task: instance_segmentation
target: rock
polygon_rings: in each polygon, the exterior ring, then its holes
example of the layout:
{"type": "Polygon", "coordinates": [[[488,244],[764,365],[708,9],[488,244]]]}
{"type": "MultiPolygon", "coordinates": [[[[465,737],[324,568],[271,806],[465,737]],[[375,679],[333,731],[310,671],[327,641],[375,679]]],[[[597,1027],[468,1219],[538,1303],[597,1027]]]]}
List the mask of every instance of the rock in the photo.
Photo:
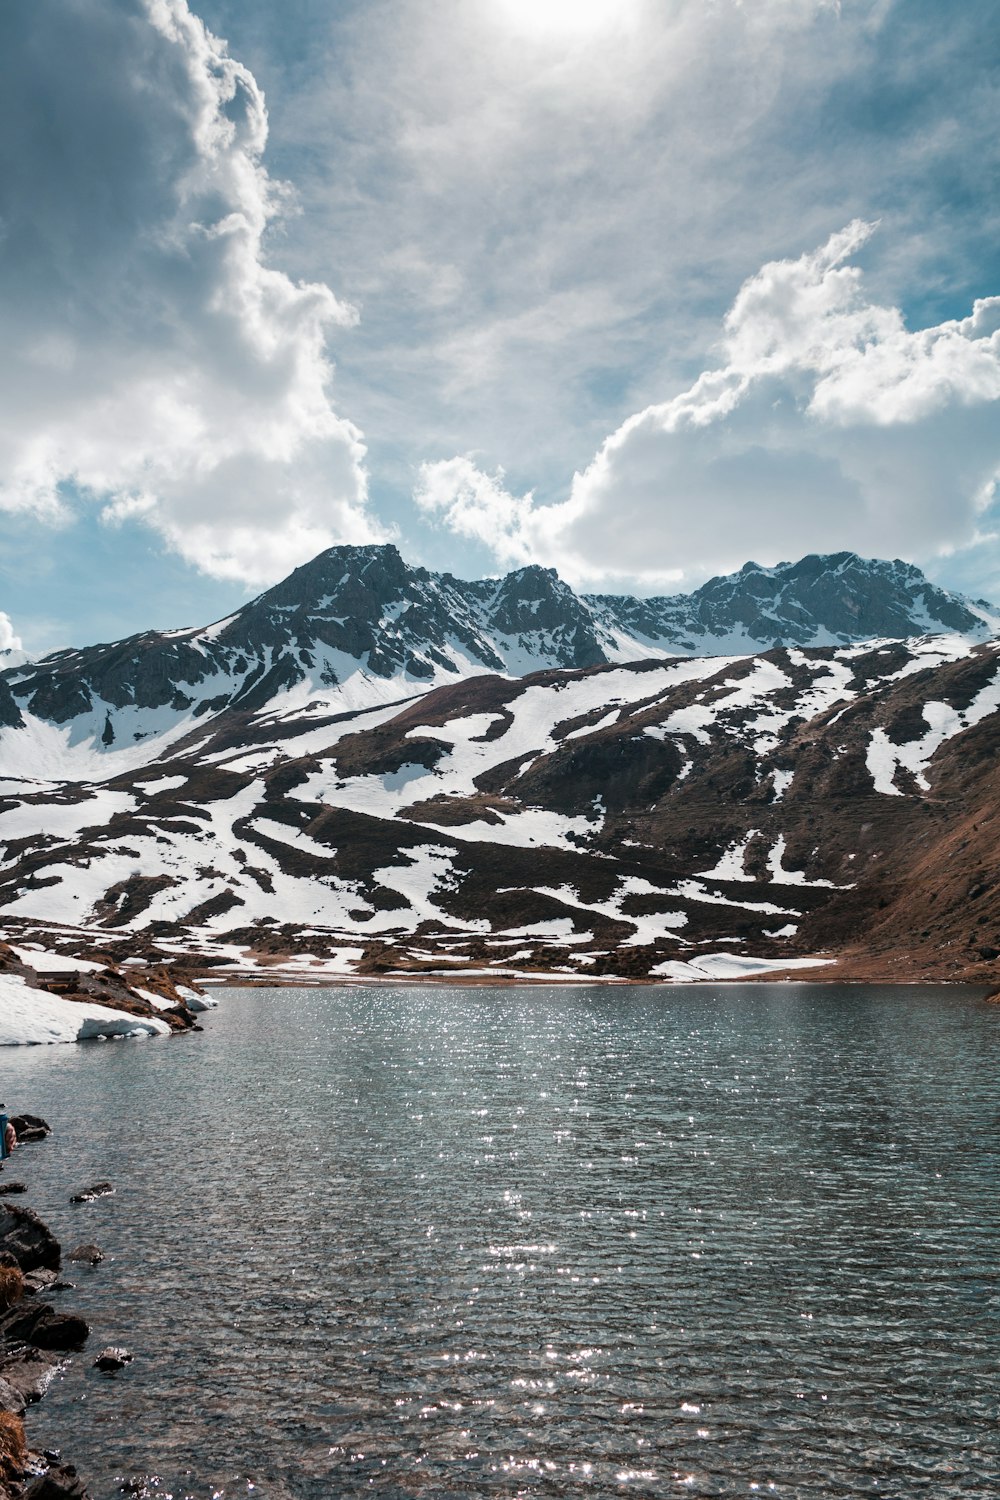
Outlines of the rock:
{"type": "Polygon", "coordinates": [[[98,1198],[113,1195],[116,1191],[113,1185],[107,1182],[100,1182],[72,1196],[70,1200],[73,1203],[84,1203],[93,1201],[98,1198]]]}
{"type": "Polygon", "coordinates": [[[68,1259],[75,1262],[83,1262],[95,1265],[101,1262],[104,1258],[104,1253],[93,1243],[83,1243],[74,1248],[69,1254],[68,1259]]]}
{"type": "Polygon", "coordinates": [[[27,1294],[32,1295],[49,1290],[56,1283],[58,1272],[47,1269],[38,1269],[24,1274],[24,1290],[27,1294]]]}
{"type": "Polygon", "coordinates": [[[0,1312],[5,1311],[21,1299],[25,1293],[25,1279],[22,1273],[16,1265],[5,1265],[0,1268],[0,1312]]]}
{"type": "Polygon", "coordinates": [[[88,1493],[74,1466],[69,1464],[53,1464],[45,1475],[35,1481],[24,1493],[24,1500],[91,1500],[88,1493]]]}
{"type": "Polygon", "coordinates": [[[51,1133],[51,1128],[43,1118],[29,1114],[21,1114],[10,1117],[10,1122],[14,1127],[18,1143],[37,1141],[42,1140],[51,1133]]]}
{"type": "Polygon", "coordinates": [[[64,1351],[80,1349],[89,1335],[89,1326],[83,1318],[76,1315],[58,1312],[48,1304],[32,1300],[18,1302],[0,1317],[0,1332],[9,1343],[23,1343],[38,1349],[64,1351]]]}
{"type": "Polygon", "coordinates": [[[133,1361],[134,1355],[125,1348],[117,1346],[110,1346],[102,1350],[94,1362],[94,1367],[107,1372],[117,1371],[133,1361]]]}
{"type": "Polygon", "coordinates": [[[18,1181],[0,1183],[0,1196],[5,1196],[21,1194],[27,1191],[27,1187],[25,1183],[18,1181]]]}
{"type": "Polygon", "coordinates": [[[0,1207],[0,1251],[9,1254],[23,1272],[44,1269],[58,1270],[60,1263],[60,1243],[38,1216],[29,1209],[3,1204],[0,1207]]]}
{"type": "Polygon", "coordinates": [[[0,1411],[6,1411],[20,1417],[25,1409],[26,1402],[22,1392],[0,1375],[0,1411]]]}
{"type": "Polygon", "coordinates": [[[27,1347],[10,1354],[0,1355],[0,1381],[11,1388],[23,1404],[30,1404],[39,1400],[46,1390],[61,1362],[61,1357],[53,1352],[27,1347]]]}

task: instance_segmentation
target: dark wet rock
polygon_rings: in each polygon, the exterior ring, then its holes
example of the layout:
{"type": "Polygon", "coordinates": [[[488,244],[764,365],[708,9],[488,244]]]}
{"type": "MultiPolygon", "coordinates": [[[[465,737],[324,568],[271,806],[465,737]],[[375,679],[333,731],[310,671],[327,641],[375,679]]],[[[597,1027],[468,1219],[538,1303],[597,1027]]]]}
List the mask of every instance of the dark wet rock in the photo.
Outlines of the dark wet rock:
{"type": "Polygon", "coordinates": [[[69,1254],[68,1259],[74,1262],[81,1262],[96,1265],[104,1259],[104,1255],[100,1248],[92,1243],[83,1243],[74,1248],[69,1254]]]}
{"type": "Polygon", "coordinates": [[[58,1312],[48,1304],[31,1298],[17,1303],[0,1317],[0,1333],[8,1343],[23,1343],[37,1349],[64,1351],[81,1349],[91,1330],[85,1320],[77,1315],[58,1312]]]}
{"type": "Polygon", "coordinates": [[[45,1139],[51,1132],[51,1128],[43,1118],[29,1114],[20,1114],[11,1117],[10,1122],[13,1126],[19,1143],[38,1141],[45,1139]]]}
{"type": "Polygon", "coordinates": [[[75,1467],[70,1464],[53,1464],[46,1474],[37,1479],[24,1493],[24,1500],[89,1500],[89,1495],[75,1467]]]}
{"type": "Polygon", "coordinates": [[[21,1416],[25,1410],[26,1402],[21,1392],[0,1375],[0,1411],[8,1412],[16,1416],[21,1416]]]}
{"type": "Polygon", "coordinates": [[[117,1371],[133,1361],[134,1356],[128,1349],[118,1346],[107,1346],[97,1357],[94,1362],[94,1367],[105,1372],[117,1371]]]}
{"type": "Polygon", "coordinates": [[[0,1207],[0,1251],[10,1255],[23,1272],[44,1269],[58,1270],[61,1256],[59,1242],[39,1217],[29,1209],[3,1203],[0,1207]]]}
{"type": "Polygon", "coordinates": [[[19,1181],[12,1181],[0,1183],[0,1196],[6,1196],[22,1194],[27,1191],[27,1185],[19,1181]]]}
{"type": "Polygon", "coordinates": [[[113,1185],[107,1182],[100,1182],[72,1196],[70,1202],[75,1203],[85,1203],[93,1201],[98,1198],[113,1195],[116,1191],[113,1185]]]}
{"type": "Polygon", "coordinates": [[[31,1404],[40,1400],[62,1361],[60,1354],[31,1347],[23,1347],[12,1352],[0,1355],[0,1381],[11,1388],[23,1405],[31,1404]]]}
{"type": "Polygon", "coordinates": [[[24,1289],[27,1294],[32,1295],[48,1290],[56,1283],[58,1272],[48,1268],[41,1268],[24,1274],[24,1289]]]}

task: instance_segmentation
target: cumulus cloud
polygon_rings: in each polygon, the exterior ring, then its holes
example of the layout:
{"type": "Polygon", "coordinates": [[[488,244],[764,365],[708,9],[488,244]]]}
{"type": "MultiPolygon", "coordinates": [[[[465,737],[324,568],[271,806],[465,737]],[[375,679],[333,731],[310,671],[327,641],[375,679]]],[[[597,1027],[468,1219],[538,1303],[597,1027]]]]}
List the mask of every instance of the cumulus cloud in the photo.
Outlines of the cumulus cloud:
{"type": "Polygon", "coordinates": [[[383,535],[368,509],[362,435],[332,404],[328,336],[357,318],[324,284],[300,284],[265,263],[262,237],[287,207],[287,191],[269,177],[260,160],[268,132],[264,101],[253,77],[179,0],[34,0],[0,7],[0,311],[5,331],[0,390],[0,508],[64,520],[80,495],[98,504],[109,524],[140,517],[188,560],[220,576],[268,581],[333,540],[368,541],[383,535]]]}
{"type": "Polygon", "coordinates": [[[15,634],[11,620],[5,612],[0,611],[0,652],[15,651],[21,651],[22,643],[19,637],[15,634]]]}
{"type": "Polygon", "coordinates": [[[535,513],[533,495],[515,496],[506,487],[503,469],[491,476],[479,469],[470,457],[421,464],[414,500],[422,512],[457,535],[484,544],[504,566],[520,566],[532,561],[532,547],[528,537],[535,513]]]}
{"type": "Polygon", "coordinates": [[[899,310],[867,299],[861,270],[851,262],[876,227],[856,220],[811,254],[768,264],[744,283],[722,325],[718,366],[705,371],[684,392],[631,416],[607,439],[562,503],[538,506],[531,496],[512,497],[465,460],[425,467],[417,501],[458,533],[490,539],[499,560],[515,556],[554,564],[579,581],[615,576],[655,582],[679,571],[693,578],[738,565],[751,556],[766,564],[814,550],[844,549],[925,559],[975,544],[986,535],[1000,467],[1000,296],[978,300],[969,317],[910,332],[899,310]]]}

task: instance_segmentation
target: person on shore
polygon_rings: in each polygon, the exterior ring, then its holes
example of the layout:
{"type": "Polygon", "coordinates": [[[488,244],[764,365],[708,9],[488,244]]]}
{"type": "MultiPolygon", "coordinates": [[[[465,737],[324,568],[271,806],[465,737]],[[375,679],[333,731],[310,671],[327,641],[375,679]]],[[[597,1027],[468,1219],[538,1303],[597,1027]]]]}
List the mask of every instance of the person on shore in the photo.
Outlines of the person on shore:
{"type": "Polygon", "coordinates": [[[8,1118],[5,1123],[4,1134],[4,1145],[3,1156],[5,1157],[10,1155],[17,1145],[17,1138],[15,1128],[8,1118]]]}

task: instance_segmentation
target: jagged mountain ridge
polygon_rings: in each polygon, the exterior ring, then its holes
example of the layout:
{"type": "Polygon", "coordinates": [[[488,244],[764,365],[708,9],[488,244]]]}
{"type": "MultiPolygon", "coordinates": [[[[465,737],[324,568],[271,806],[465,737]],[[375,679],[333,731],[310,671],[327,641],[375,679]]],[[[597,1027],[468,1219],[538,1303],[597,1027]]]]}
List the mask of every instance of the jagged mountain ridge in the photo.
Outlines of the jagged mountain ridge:
{"type": "Polygon", "coordinates": [[[486,671],[517,675],[549,667],[576,668],[654,657],[747,653],[779,645],[816,646],[947,631],[982,640],[1000,628],[1000,612],[936,588],[911,564],[865,560],[847,552],[764,568],[750,562],[738,573],[711,580],[690,595],[646,599],[576,594],[551,570],[528,566],[497,580],[467,582],[407,565],[394,546],[330,548],[227,618],[206,628],[145,632],[122,641],[59,653],[0,671],[0,727],[23,727],[26,714],[51,725],[69,726],[69,743],[120,749],[230,710],[255,712],[294,690],[351,709],[421,694],[430,687],[486,671]]]}
{"type": "Polygon", "coordinates": [[[228,618],[203,630],[154,632],[12,668],[0,675],[0,905],[8,931],[69,953],[135,958],[189,977],[214,966],[318,978],[340,974],[695,978],[837,959],[840,974],[989,979],[1000,950],[1000,884],[993,875],[1000,787],[1000,650],[990,609],[935,591],[915,568],[840,555],[764,569],[753,564],[679,601],[578,597],[553,573],[538,568],[472,584],[408,567],[393,547],[327,551],[228,618]],[[894,629],[904,639],[751,649],[755,634],[848,635],[894,629]],[[692,654],[709,642],[727,654],[692,654]]]}

